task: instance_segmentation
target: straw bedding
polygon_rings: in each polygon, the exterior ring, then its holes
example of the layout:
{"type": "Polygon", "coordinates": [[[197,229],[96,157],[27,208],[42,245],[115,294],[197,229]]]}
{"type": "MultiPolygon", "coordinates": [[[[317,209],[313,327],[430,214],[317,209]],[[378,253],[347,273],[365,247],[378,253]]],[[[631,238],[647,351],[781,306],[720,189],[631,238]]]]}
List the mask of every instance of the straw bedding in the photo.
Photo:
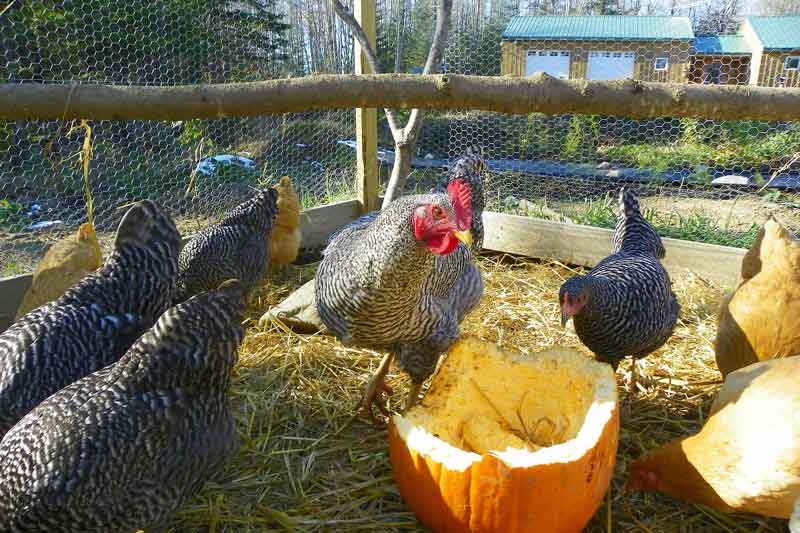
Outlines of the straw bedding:
{"type": "MultiPolygon", "coordinates": [[[[377,531],[422,530],[411,512],[403,505],[393,480],[385,432],[352,415],[368,378],[380,360],[380,354],[342,347],[333,337],[297,335],[275,324],[264,330],[255,325],[263,312],[313,276],[315,265],[295,269],[290,284],[267,283],[250,298],[247,333],[241,351],[232,394],[244,446],[220,479],[208,484],[199,496],[175,515],[173,531],[377,531]]],[[[785,532],[787,521],[742,515],[729,515],[679,502],[657,494],[623,494],[626,464],[644,451],[677,436],[694,432],[701,426],[721,380],[714,363],[715,314],[722,291],[690,273],[673,280],[683,311],[675,334],[666,346],[646,359],[640,382],[647,389],[632,400],[621,387],[621,432],[617,467],[609,494],[586,531],[704,532],[708,531],[785,532]]],[[[487,285],[482,305],[462,324],[462,330],[526,354],[557,343],[577,347],[589,355],[572,330],[560,328],[557,298],[559,285],[575,271],[561,264],[502,256],[486,256],[479,260],[487,285]]],[[[391,408],[399,411],[408,382],[404,375],[393,367],[388,382],[396,391],[391,408]]],[[[629,368],[629,359],[620,366],[618,381],[629,368]]]]}

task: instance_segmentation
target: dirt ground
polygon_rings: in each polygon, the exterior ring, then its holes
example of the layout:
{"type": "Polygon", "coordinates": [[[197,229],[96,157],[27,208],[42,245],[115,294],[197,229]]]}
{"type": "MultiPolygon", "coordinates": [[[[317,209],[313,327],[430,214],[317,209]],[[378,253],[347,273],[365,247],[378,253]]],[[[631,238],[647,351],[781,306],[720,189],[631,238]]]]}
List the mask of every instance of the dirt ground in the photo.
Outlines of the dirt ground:
{"type": "Polygon", "coordinates": [[[677,201],[673,198],[656,196],[644,198],[641,203],[644,208],[653,209],[664,214],[690,215],[699,212],[713,215],[720,221],[720,225],[733,229],[745,229],[753,223],[761,225],[773,214],[787,227],[795,229],[800,228],[800,209],[782,203],[766,202],[759,198],[747,197],[742,197],[730,199],[682,198],[677,201]]]}
{"type": "MultiPolygon", "coordinates": [[[[0,232],[0,278],[25,274],[33,272],[49,246],[66,236],[74,232],[75,228],[68,230],[45,231],[16,233],[8,233],[0,232]]],[[[193,233],[214,222],[212,218],[204,216],[184,217],[176,219],[176,225],[181,234],[188,235],[193,233]]],[[[98,231],[97,233],[104,255],[112,249],[115,231],[98,231]]]]}

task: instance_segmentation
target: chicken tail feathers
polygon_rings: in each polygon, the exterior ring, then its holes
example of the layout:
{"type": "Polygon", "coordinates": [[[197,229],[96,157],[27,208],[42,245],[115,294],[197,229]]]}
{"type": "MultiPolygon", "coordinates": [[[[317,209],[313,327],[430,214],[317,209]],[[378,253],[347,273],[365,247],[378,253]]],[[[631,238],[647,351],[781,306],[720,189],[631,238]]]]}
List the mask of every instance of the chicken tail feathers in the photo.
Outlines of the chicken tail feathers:
{"type": "Polygon", "coordinates": [[[622,186],[619,195],[619,217],[617,222],[613,239],[614,253],[622,251],[642,252],[651,253],[660,259],[665,257],[666,252],[661,239],[654,228],[644,217],[641,213],[637,196],[632,190],[622,186]]]}
{"type": "Polygon", "coordinates": [[[266,232],[270,233],[278,214],[278,191],[273,188],[268,188],[263,190],[247,201],[239,205],[225,215],[218,224],[221,226],[233,226],[240,225],[257,228],[263,225],[266,232]]]}
{"type": "Polygon", "coordinates": [[[116,235],[114,247],[118,249],[126,244],[131,244],[136,247],[147,248],[158,242],[166,243],[171,249],[180,250],[181,237],[171,217],[155,203],[149,200],[144,200],[134,204],[125,214],[119,224],[116,235]]]}

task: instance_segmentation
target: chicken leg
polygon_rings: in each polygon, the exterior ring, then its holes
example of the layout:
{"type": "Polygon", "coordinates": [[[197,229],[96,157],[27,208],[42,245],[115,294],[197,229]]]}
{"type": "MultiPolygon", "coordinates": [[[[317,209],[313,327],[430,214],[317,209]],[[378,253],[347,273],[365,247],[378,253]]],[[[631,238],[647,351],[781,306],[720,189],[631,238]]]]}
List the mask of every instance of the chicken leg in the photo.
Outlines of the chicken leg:
{"type": "Polygon", "coordinates": [[[413,407],[418,401],[419,394],[422,387],[422,383],[412,383],[407,397],[404,413],[413,407]]]}
{"type": "Polygon", "coordinates": [[[377,425],[381,425],[373,413],[372,406],[378,398],[377,408],[386,416],[389,417],[389,412],[382,402],[384,394],[391,395],[393,391],[385,382],[385,377],[389,369],[394,357],[393,353],[389,352],[383,358],[377,370],[368,383],[363,396],[359,404],[364,413],[377,425]]]}
{"type": "Polygon", "coordinates": [[[637,387],[639,378],[639,373],[638,362],[636,358],[632,358],[632,363],[631,368],[628,379],[626,379],[627,390],[630,395],[635,395],[639,392],[637,387]]]}

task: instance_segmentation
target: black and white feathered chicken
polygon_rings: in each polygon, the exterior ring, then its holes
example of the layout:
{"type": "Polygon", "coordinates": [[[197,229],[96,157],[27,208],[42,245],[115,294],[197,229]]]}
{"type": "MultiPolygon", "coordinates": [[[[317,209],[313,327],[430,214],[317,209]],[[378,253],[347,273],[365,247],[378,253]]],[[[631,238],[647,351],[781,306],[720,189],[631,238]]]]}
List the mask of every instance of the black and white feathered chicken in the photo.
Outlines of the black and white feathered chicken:
{"type": "Polygon", "coordinates": [[[247,295],[266,273],[269,263],[268,243],[277,214],[278,192],[272,187],[260,192],[228,213],[221,221],[204,229],[188,242],[180,254],[178,286],[175,303],[181,302],[196,294],[216,288],[227,279],[240,279],[247,295]]]}
{"type": "Polygon", "coordinates": [[[231,375],[242,336],[243,292],[239,281],[230,280],[214,291],[199,295],[167,311],[117,362],[79,380],[48,398],[10,430],[0,443],[0,528],[5,532],[41,531],[64,532],[124,532],[163,527],[173,513],[223,467],[238,447],[228,397],[231,375]]]}
{"type": "Polygon", "coordinates": [[[330,331],[346,345],[388,351],[367,388],[362,401],[363,408],[372,416],[371,406],[380,392],[389,392],[383,381],[393,358],[413,380],[406,407],[415,403],[423,383],[433,372],[441,354],[445,352],[458,336],[460,322],[479,302],[483,293],[483,282],[470,248],[461,243],[474,244],[471,228],[478,230],[477,239],[482,240],[481,212],[476,212],[474,207],[483,208],[483,192],[479,175],[485,168],[478,152],[467,156],[441,187],[447,192],[401,197],[381,211],[364,216],[331,237],[315,279],[315,293],[317,310],[322,321],[330,331]]]}
{"type": "Polygon", "coordinates": [[[131,345],[169,306],[174,295],[181,238],[171,218],[153,202],[146,200],[133,205],[123,217],[118,227],[113,251],[102,267],[71,288],[60,298],[26,314],[0,335],[0,438],[20,419],[43,400],[63,387],[119,359],[131,345]]]}
{"type": "Polygon", "coordinates": [[[578,337],[596,356],[598,360],[609,363],[615,370],[623,358],[630,356],[634,357],[630,387],[636,392],[636,359],[642,358],[664,345],[674,330],[680,310],[669,276],[660,261],[666,254],[662,241],[655,230],[641,214],[636,195],[623,187],[619,196],[620,213],[613,239],[613,254],[601,261],[586,275],[572,277],[562,285],[559,295],[562,326],[572,317],[578,337]]]}

